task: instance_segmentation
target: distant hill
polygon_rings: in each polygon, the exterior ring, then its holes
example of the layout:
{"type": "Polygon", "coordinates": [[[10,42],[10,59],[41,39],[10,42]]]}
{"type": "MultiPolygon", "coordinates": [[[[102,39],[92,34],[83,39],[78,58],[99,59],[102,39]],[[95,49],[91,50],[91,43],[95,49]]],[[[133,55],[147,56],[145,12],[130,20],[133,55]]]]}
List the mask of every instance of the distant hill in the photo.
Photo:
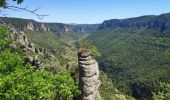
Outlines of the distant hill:
{"type": "Polygon", "coordinates": [[[115,27],[127,28],[129,27],[134,28],[138,28],[153,29],[165,30],[169,28],[170,28],[170,13],[166,13],[168,14],[164,14],[157,16],[152,15],[148,16],[144,16],[132,18],[124,19],[113,19],[104,21],[99,27],[99,29],[113,28],[113,27],[117,28],[115,27]]]}
{"type": "Polygon", "coordinates": [[[28,19],[14,18],[0,17],[0,24],[3,25],[8,26],[12,26],[19,31],[49,31],[49,30],[43,23],[37,22],[33,20],[28,19]]]}
{"type": "Polygon", "coordinates": [[[7,25],[13,25],[15,28],[20,30],[21,31],[45,31],[60,32],[64,33],[69,32],[80,32],[84,33],[93,32],[97,30],[99,25],[100,24],[72,24],[56,23],[49,23],[37,22],[33,20],[27,19],[16,18],[0,17],[0,24],[7,25]]]}
{"type": "Polygon", "coordinates": [[[102,56],[98,58],[100,64],[100,68],[111,78],[113,82],[117,87],[118,89],[131,95],[140,100],[148,99],[146,100],[152,100],[152,92],[159,92],[159,82],[168,82],[170,79],[169,77],[170,73],[170,36],[170,13],[164,14],[157,16],[145,16],[133,18],[123,19],[122,20],[116,19],[105,21],[99,26],[99,31],[95,32],[88,37],[88,40],[92,41],[92,42],[102,54],[102,56]]]}
{"type": "Polygon", "coordinates": [[[56,23],[45,23],[50,29],[51,31],[56,32],[80,32],[84,33],[93,32],[97,30],[99,25],[100,24],[70,24],[56,23]]]}

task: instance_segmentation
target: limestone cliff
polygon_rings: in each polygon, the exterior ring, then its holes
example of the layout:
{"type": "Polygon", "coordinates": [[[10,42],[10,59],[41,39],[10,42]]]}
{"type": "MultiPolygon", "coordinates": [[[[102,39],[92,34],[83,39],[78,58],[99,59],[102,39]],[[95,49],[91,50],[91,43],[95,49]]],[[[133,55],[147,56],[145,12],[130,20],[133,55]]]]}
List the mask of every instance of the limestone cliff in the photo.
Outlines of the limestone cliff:
{"type": "Polygon", "coordinates": [[[99,75],[99,71],[98,64],[91,54],[88,52],[79,52],[78,55],[79,72],[79,87],[82,93],[79,99],[82,100],[101,100],[101,97],[99,92],[98,89],[100,85],[99,75]]]}
{"type": "Polygon", "coordinates": [[[56,23],[51,23],[37,22],[33,20],[27,19],[16,18],[0,17],[0,25],[11,26],[11,25],[15,27],[18,31],[32,31],[36,32],[45,31],[45,32],[47,31],[56,32],[54,33],[58,32],[63,33],[78,32],[82,33],[93,32],[97,30],[99,25],[100,24],[72,24],[56,23]]]}
{"type": "Polygon", "coordinates": [[[57,33],[55,32],[61,32],[65,33],[74,32],[87,33],[96,31],[98,28],[99,24],[71,24],[57,23],[45,23],[45,25],[49,27],[50,31],[57,33]]]}
{"type": "Polygon", "coordinates": [[[42,31],[50,31],[48,27],[43,23],[34,21],[34,20],[27,19],[13,18],[8,18],[0,17],[0,25],[11,26],[12,26],[19,31],[37,31],[35,32],[39,31],[37,32],[42,31]]]}
{"type": "Polygon", "coordinates": [[[152,15],[148,16],[144,16],[131,18],[123,19],[113,19],[104,21],[101,25],[100,23],[99,29],[115,28],[141,28],[158,30],[158,29],[162,31],[163,31],[170,28],[170,13],[166,13],[168,14],[164,14],[156,16],[152,15]]]}

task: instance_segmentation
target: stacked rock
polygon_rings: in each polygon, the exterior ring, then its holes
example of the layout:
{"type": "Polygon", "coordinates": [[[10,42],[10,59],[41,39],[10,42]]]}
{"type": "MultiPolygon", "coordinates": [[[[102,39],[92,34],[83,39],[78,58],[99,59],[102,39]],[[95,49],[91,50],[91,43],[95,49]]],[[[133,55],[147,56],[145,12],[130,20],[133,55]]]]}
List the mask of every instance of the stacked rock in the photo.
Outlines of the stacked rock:
{"type": "Polygon", "coordinates": [[[99,93],[98,89],[100,85],[99,74],[99,69],[98,64],[91,54],[90,53],[85,51],[86,52],[79,52],[78,55],[79,71],[79,87],[81,91],[81,95],[79,99],[82,100],[101,100],[101,97],[99,93]]]}

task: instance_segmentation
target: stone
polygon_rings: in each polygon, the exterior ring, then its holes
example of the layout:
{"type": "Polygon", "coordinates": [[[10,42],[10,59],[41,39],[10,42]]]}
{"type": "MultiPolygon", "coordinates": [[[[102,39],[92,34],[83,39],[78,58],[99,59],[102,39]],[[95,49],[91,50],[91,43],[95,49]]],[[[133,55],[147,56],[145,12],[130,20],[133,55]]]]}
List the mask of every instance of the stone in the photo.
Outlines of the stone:
{"type": "Polygon", "coordinates": [[[29,44],[30,44],[26,35],[24,32],[19,32],[21,33],[17,35],[19,36],[15,36],[17,37],[15,41],[19,42],[20,46],[21,44],[21,50],[22,48],[24,52],[27,52],[29,49],[29,44]]]}
{"type": "Polygon", "coordinates": [[[33,61],[32,65],[38,67],[39,69],[41,62],[38,57],[39,56],[35,56],[33,61]]]}
{"type": "Polygon", "coordinates": [[[32,21],[31,21],[27,23],[27,30],[32,31],[34,31],[34,25],[32,21]]]}
{"type": "Polygon", "coordinates": [[[32,63],[34,59],[34,58],[30,56],[26,56],[24,59],[25,63],[29,63],[32,64],[32,63]]]}
{"type": "Polygon", "coordinates": [[[96,70],[96,67],[99,65],[96,63],[93,65],[78,65],[80,66],[79,69],[80,73],[81,71],[82,76],[87,77],[89,77],[97,74],[98,70],[96,70]]]}
{"type": "Polygon", "coordinates": [[[35,53],[39,54],[39,49],[37,48],[35,48],[35,53]]]}
{"type": "Polygon", "coordinates": [[[55,56],[54,55],[50,55],[51,60],[52,59],[55,59],[55,56]]]}
{"type": "Polygon", "coordinates": [[[84,58],[89,56],[90,54],[90,52],[79,52],[78,55],[79,57],[84,58]]]}
{"type": "Polygon", "coordinates": [[[94,60],[93,59],[91,56],[89,56],[84,58],[80,57],[79,59],[82,61],[94,60]]]}
{"type": "Polygon", "coordinates": [[[99,70],[98,63],[96,61],[89,52],[79,52],[78,55],[79,72],[79,87],[82,93],[80,97],[79,96],[78,100],[101,100],[101,97],[99,92],[98,89],[100,85],[99,74],[99,70]]]}
{"type": "Polygon", "coordinates": [[[10,28],[10,32],[13,34],[16,34],[17,32],[15,28],[10,28]]]}
{"type": "Polygon", "coordinates": [[[11,49],[15,49],[16,47],[16,45],[14,44],[10,44],[9,47],[11,49]]]}
{"type": "Polygon", "coordinates": [[[87,61],[80,61],[78,62],[84,65],[90,65],[96,63],[96,61],[94,60],[91,60],[87,61]]]}
{"type": "Polygon", "coordinates": [[[34,43],[29,43],[28,47],[33,48],[34,47],[34,43]]]}

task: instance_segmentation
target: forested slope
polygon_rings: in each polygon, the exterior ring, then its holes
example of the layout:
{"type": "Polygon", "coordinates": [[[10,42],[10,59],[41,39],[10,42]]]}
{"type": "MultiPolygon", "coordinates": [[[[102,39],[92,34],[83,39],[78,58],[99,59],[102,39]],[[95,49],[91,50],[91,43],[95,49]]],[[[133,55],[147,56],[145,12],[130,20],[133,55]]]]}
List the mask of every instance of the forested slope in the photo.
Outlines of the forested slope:
{"type": "Polygon", "coordinates": [[[142,22],[151,22],[150,18],[153,19],[153,16],[147,17],[141,17],[127,20],[131,23],[136,23],[143,26],[136,27],[132,27],[128,25],[126,26],[121,26],[124,22],[122,21],[118,24],[107,21],[109,22],[106,24],[111,24],[111,26],[107,28],[105,25],[96,32],[91,34],[87,39],[93,42],[91,43],[96,46],[98,50],[102,53],[102,56],[97,58],[100,64],[101,71],[102,70],[109,75],[113,82],[118,88],[118,89],[135,97],[142,100],[145,99],[153,99],[153,92],[158,92],[160,88],[160,82],[169,82],[170,68],[170,60],[169,62],[170,54],[170,37],[169,39],[170,34],[169,29],[165,28],[169,25],[164,23],[169,23],[168,18],[167,20],[169,14],[165,14],[154,18],[158,23],[154,22],[159,25],[156,27],[149,27],[144,24],[140,24],[141,20],[143,20],[142,22]],[[149,20],[144,20],[146,18],[149,20]],[[159,23],[161,21],[163,23],[159,23]]]}

